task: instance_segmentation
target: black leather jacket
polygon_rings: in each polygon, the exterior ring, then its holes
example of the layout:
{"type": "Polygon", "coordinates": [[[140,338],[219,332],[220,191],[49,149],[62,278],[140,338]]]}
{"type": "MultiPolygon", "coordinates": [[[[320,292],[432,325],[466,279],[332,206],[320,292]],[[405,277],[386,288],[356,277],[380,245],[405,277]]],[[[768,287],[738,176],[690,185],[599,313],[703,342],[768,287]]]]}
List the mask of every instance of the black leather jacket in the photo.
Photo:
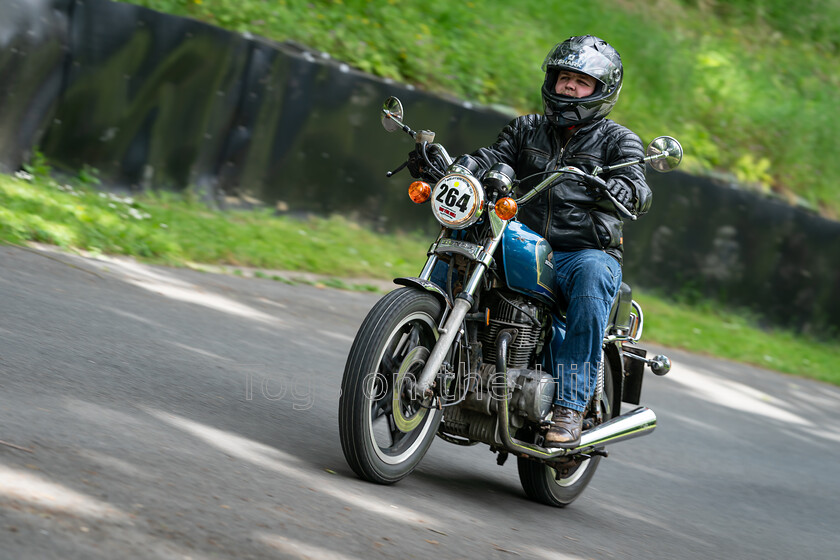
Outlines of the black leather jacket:
{"type": "MultiPolygon", "coordinates": [[[[570,138],[541,115],[527,115],[515,119],[502,130],[495,144],[478,150],[471,154],[484,169],[499,161],[511,166],[520,180],[532,174],[565,166],[575,166],[590,174],[596,166],[610,165],[644,157],[644,149],[638,136],[628,129],[608,119],[603,119],[576,129],[570,138]]],[[[517,217],[521,222],[547,239],[555,251],[570,251],[591,248],[604,250],[621,262],[623,249],[622,219],[608,198],[588,188],[572,175],[564,175],[555,185],[521,208],[517,217]]],[[[600,176],[609,184],[618,181],[625,183],[633,190],[634,196],[629,209],[638,215],[646,212],[651,204],[652,194],[646,182],[643,165],[633,165],[600,176]]],[[[521,183],[517,196],[521,196],[545,178],[547,173],[521,183]]]]}

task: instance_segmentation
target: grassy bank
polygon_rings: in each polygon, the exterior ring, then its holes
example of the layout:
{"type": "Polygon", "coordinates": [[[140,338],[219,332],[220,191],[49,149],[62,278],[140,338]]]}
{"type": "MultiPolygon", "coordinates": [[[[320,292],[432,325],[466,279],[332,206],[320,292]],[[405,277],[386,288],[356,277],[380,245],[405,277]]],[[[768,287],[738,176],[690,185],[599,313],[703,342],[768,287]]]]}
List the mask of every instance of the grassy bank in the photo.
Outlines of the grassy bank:
{"type": "MultiPolygon", "coordinates": [[[[0,175],[0,241],[8,243],[44,242],[69,249],[133,256],[149,262],[179,266],[192,262],[258,268],[256,276],[288,282],[286,276],[260,270],[289,270],[319,273],[331,277],[324,284],[342,287],[344,277],[368,277],[388,280],[396,276],[414,276],[421,268],[430,239],[425,237],[378,235],[339,217],[301,220],[274,216],[264,211],[213,211],[200,202],[179,195],[163,194],[132,198],[100,192],[91,186],[92,178],[86,175],[70,184],[60,183],[48,177],[43,165],[34,174],[0,175]]],[[[840,373],[835,366],[840,360],[840,345],[822,343],[782,332],[768,332],[757,328],[739,315],[724,313],[712,306],[676,305],[647,292],[634,294],[646,311],[646,340],[752,364],[792,374],[810,377],[840,385],[840,373]]]]}
{"type": "Polygon", "coordinates": [[[75,248],[110,254],[135,256],[152,262],[178,266],[190,262],[289,270],[299,270],[340,277],[369,276],[380,278],[416,274],[419,244],[421,258],[430,240],[422,242],[409,236],[391,237],[385,243],[376,234],[342,218],[300,220],[275,216],[267,210],[215,211],[193,197],[164,192],[137,198],[102,192],[82,182],[60,183],[42,174],[19,173],[16,177],[0,175],[0,240],[13,243],[36,241],[70,249],[75,248]]]}
{"type": "Polygon", "coordinates": [[[510,106],[520,113],[540,111],[541,60],[555,42],[573,34],[592,33],[610,40],[622,54],[626,69],[625,86],[612,117],[638,132],[646,142],[661,133],[678,136],[686,150],[685,168],[691,172],[711,174],[821,210],[826,216],[840,217],[840,159],[825,156],[840,124],[840,4],[831,0],[817,0],[792,6],[781,0],[659,0],[655,2],[570,2],[555,0],[456,2],[449,0],[276,0],[122,0],[170,13],[195,18],[230,29],[279,40],[296,40],[370,73],[478,102],[510,106]]]}

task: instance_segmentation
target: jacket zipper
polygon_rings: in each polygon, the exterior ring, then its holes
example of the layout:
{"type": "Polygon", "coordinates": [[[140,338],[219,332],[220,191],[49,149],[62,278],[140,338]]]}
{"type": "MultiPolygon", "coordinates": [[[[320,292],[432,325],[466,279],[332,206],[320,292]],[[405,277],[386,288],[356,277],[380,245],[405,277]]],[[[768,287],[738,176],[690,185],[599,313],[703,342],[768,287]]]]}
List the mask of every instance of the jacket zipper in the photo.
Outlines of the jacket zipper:
{"type": "MultiPolygon", "coordinates": [[[[548,192],[548,213],[546,219],[543,237],[548,240],[548,232],[553,212],[552,211],[552,193],[553,187],[548,192]]],[[[563,156],[566,148],[574,135],[573,133],[566,141],[564,145],[560,147],[559,152],[553,164],[553,169],[556,170],[561,166],[563,156]]],[[[560,144],[559,132],[555,129],[554,138],[558,145],[560,144]]]]}

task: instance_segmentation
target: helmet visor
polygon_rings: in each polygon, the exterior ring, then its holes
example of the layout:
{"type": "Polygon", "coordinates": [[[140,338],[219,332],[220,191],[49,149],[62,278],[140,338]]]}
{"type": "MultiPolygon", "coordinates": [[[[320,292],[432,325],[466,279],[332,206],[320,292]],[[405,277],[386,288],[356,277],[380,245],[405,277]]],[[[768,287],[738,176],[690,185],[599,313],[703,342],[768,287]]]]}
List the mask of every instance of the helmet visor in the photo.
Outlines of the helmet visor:
{"type": "Polygon", "coordinates": [[[591,47],[572,44],[564,42],[556,45],[547,56],[542,65],[542,69],[544,72],[552,68],[563,68],[588,75],[600,81],[608,91],[614,88],[621,78],[621,70],[617,65],[604,55],[591,47]]]}

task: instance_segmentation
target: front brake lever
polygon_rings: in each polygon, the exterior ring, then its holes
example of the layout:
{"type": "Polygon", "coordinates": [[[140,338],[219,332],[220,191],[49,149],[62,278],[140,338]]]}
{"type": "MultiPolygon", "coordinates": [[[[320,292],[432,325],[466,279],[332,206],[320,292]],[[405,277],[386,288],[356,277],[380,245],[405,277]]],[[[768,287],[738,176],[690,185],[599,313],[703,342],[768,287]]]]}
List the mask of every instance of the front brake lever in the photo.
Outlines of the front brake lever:
{"type": "Polygon", "coordinates": [[[607,196],[619,212],[621,214],[630,219],[634,221],[638,218],[623,205],[605,188],[600,189],[603,194],[607,196]]]}
{"type": "Polygon", "coordinates": [[[408,161],[406,161],[402,163],[402,164],[392,171],[388,171],[385,176],[389,178],[394,175],[400,171],[408,165],[408,161]]]}
{"type": "MultiPolygon", "coordinates": [[[[597,176],[600,171],[600,168],[596,168],[591,177],[596,178],[599,182],[597,190],[609,199],[620,214],[629,219],[634,221],[638,218],[614,197],[609,191],[606,186],[606,184],[601,178],[597,176]]],[[[585,175],[585,173],[577,169],[577,174],[585,175]]]]}

